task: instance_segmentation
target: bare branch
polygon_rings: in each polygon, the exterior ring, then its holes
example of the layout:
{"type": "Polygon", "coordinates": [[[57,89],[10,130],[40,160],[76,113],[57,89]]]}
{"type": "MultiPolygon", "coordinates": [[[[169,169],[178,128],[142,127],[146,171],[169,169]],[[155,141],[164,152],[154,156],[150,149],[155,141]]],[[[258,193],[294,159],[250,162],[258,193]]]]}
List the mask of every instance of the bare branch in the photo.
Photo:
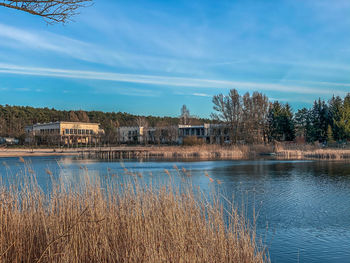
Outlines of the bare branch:
{"type": "Polygon", "coordinates": [[[85,7],[92,5],[92,0],[21,0],[0,0],[0,6],[18,10],[26,12],[31,14],[43,17],[47,23],[51,24],[54,23],[65,23],[69,22],[74,15],[78,14],[77,10],[80,8],[85,7]]]}

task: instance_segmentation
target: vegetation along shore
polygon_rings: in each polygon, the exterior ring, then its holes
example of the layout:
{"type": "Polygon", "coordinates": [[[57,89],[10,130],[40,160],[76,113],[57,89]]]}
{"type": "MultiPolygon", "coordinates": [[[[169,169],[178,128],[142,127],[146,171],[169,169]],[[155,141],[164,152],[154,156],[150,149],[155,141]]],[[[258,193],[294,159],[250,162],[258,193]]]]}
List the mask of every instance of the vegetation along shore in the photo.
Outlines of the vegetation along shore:
{"type": "MultiPolygon", "coordinates": [[[[164,174],[169,180],[153,184],[143,182],[142,175],[133,174],[126,169],[124,174],[114,175],[107,179],[107,186],[97,181],[91,181],[88,176],[88,170],[79,184],[69,185],[53,181],[51,194],[44,194],[37,184],[32,170],[27,166],[24,171],[28,179],[19,187],[13,186],[9,188],[0,186],[0,262],[7,262],[245,262],[260,263],[269,261],[266,250],[257,238],[251,224],[230,204],[226,205],[230,210],[225,209],[215,193],[208,200],[202,194],[195,191],[186,174],[178,169],[178,176],[182,181],[181,189],[172,183],[173,174],[166,170],[164,174]]],[[[220,185],[210,177],[205,178],[210,183],[220,185]]],[[[53,176],[52,172],[47,169],[46,174],[53,176]]]]}
{"type": "Polygon", "coordinates": [[[83,148],[63,149],[41,148],[14,148],[0,149],[0,157],[17,157],[40,156],[71,156],[97,158],[105,159],[152,158],[162,158],[171,159],[175,158],[184,159],[230,159],[234,160],[245,159],[251,159],[265,157],[281,159],[331,159],[335,160],[350,159],[350,148],[324,148],[316,146],[301,146],[277,144],[270,144],[268,145],[242,145],[228,146],[212,145],[190,146],[135,146],[113,147],[83,148]]]}

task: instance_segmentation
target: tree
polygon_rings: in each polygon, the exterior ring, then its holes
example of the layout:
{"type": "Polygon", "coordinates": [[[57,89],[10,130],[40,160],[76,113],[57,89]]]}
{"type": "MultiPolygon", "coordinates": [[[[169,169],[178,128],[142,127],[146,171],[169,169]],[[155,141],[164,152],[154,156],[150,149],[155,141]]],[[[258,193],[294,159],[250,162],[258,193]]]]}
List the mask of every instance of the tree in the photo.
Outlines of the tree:
{"type": "Polygon", "coordinates": [[[244,130],[242,134],[246,135],[244,137],[245,141],[251,143],[261,143],[266,141],[268,113],[269,107],[269,102],[267,97],[263,94],[258,92],[254,92],[251,97],[247,92],[243,97],[243,121],[244,130]]]}
{"type": "Polygon", "coordinates": [[[81,110],[80,110],[76,112],[76,114],[80,122],[84,122],[86,123],[90,122],[90,120],[86,112],[81,110]]]}
{"type": "Polygon", "coordinates": [[[340,121],[341,115],[340,117],[341,112],[341,108],[343,104],[343,100],[339,96],[335,97],[333,94],[333,97],[328,101],[330,126],[331,126],[333,136],[335,140],[339,140],[340,138],[340,132],[339,127],[335,124],[340,121]]]}
{"type": "Polygon", "coordinates": [[[217,121],[225,123],[229,129],[231,142],[236,144],[239,140],[243,140],[248,143],[261,143],[266,141],[267,137],[267,120],[269,105],[268,97],[258,92],[254,92],[251,97],[248,92],[242,96],[239,95],[236,89],[231,89],[228,95],[219,94],[214,96],[212,101],[214,105],[213,108],[216,112],[211,114],[212,118],[217,121]]]}
{"type": "Polygon", "coordinates": [[[311,123],[311,119],[310,114],[311,116],[311,111],[304,107],[304,108],[298,110],[298,111],[295,115],[295,119],[294,117],[295,122],[296,136],[303,138],[307,142],[312,142],[311,136],[310,135],[312,127],[311,123]]]}
{"type": "Polygon", "coordinates": [[[341,140],[350,140],[350,93],[348,93],[346,97],[344,99],[342,107],[341,106],[339,114],[340,116],[339,121],[335,121],[335,124],[336,126],[339,130],[339,136],[341,140]]]}
{"type": "Polygon", "coordinates": [[[232,142],[236,143],[239,137],[239,130],[241,122],[242,116],[242,98],[238,93],[236,89],[231,89],[228,95],[219,94],[214,96],[212,100],[213,104],[214,104],[213,109],[217,112],[210,115],[215,120],[223,122],[229,125],[231,138],[232,142]]]}
{"type": "Polygon", "coordinates": [[[311,111],[311,118],[312,128],[310,136],[311,134],[312,141],[326,142],[327,138],[327,132],[328,126],[330,123],[329,112],[328,107],[324,100],[319,99],[318,101],[315,101],[313,107],[311,111]]]}
{"type": "Polygon", "coordinates": [[[65,23],[71,20],[72,16],[76,15],[79,8],[85,7],[91,4],[93,0],[0,0],[0,6],[22,11],[35,15],[39,16],[44,18],[47,23],[65,23]]]}
{"type": "Polygon", "coordinates": [[[70,111],[69,114],[69,121],[74,122],[79,122],[80,121],[77,115],[74,111],[70,111]]]}
{"type": "Polygon", "coordinates": [[[140,116],[135,119],[137,127],[139,127],[139,142],[142,143],[147,143],[147,134],[148,123],[145,117],[142,117],[140,116]]]}
{"type": "Polygon", "coordinates": [[[189,124],[190,120],[190,112],[186,105],[183,105],[181,109],[180,122],[180,124],[187,125],[189,124]]]}
{"type": "Polygon", "coordinates": [[[328,125],[327,132],[327,143],[329,144],[333,144],[335,142],[334,139],[333,133],[332,130],[331,125],[328,125]]]}
{"type": "Polygon", "coordinates": [[[276,101],[270,105],[268,120],[269,118],[269,140],[290,141],[294,140],[295,136],[295,128],[292,110],[288,103],[284,105],[276,101]]]}

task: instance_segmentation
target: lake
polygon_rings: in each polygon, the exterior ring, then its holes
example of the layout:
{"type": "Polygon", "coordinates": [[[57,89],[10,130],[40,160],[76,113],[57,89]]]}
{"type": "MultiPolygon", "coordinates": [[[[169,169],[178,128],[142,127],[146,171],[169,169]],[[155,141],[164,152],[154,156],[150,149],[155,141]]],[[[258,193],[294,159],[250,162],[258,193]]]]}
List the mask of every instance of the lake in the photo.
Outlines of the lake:
{"type": "MultiPolygon", "coordinates": [[[[271,262],[350,262],[350,162],[324,161],[296,161],[264,160],[170,161],[151,160],[145,161],[129,160],[122,163],[115,161],[83,160],[72,157],[32,157],[24,159],[35,172],[38,183],[45,191],[49,191],[50,177],[44,170],[48,169],[53,172],[53,177],[69,182],[78,182],[87,169],[89,176],[103,180],[113,174],[124,175],[124,167],[133,172],[142,173],[144,180],[148,181],[152,173],[152,178],[161,178],[166,176],[164,169],[168,170],[176,176],[175,164],[179,169],[185,168],[191,179],[192,184],[199,187],[205,193],[211,192],[214,186],[231,200],[252,220],[255,209],[257,233],[268,247],[271,262]],[[205,173],[215,180],[211,183],[205,173]],[[218,179],[222,184],[217,184],[218,179]]],[[[16,158],[0,158],[0,174],[4,185],[20,180],[23,175],[24,165],[16,158]]]]}

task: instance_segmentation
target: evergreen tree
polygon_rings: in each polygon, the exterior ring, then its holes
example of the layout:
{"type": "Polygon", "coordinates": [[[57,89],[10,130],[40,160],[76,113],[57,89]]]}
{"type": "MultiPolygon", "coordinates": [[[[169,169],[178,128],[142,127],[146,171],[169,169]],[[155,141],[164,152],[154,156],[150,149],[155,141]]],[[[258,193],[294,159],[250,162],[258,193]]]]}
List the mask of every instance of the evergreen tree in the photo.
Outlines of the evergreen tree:
{"type": "Polygon", "coordinates": [[[311,120],[312,126],[310,134],[312,141],[325,142],[327,139],[327,133],[328,125],[330,124],[330,120],[328,112],[328,107],[324,100],[319,99],[318,101],[315,101],[313,107],[311,111],[311,120]]]}
{"type": "Polygon", "coordinates": [[[270,105],[269,115],[268,119],[269,125],[269,141],[275,140],[280,141],[291,141],[295,139],[295,128],[292,110],[289,104],[284,105],[276,101],[270,105]]]}
{"type": "Polygon", "coordinates": [[[333,97],[329,100],[328,104],[329,110],[329,115],[330,123],[332,131],[333,136],[336,141],[340,140],[340,132],[339,127],[335,124],[340,121],[341,116],[340,115],[341,108],[343,104],[343,100],[338,96],[336,98],[333,94],[333,97]]]}
{"type": "Polygon", "coordinates": [[[339,114],[340,116],[339,121],[335,121],[335,126],[336,124],[337,129],[339,129],[339,136],[340,140],[350,140],[350,93],[348,93],[346,97],[344,99],[342,107],[341,106],[339,114]]]}
{"type": "Polygon", "coordinates": [[[330,144],[334,143],[335,142],[332,129],[331,126],[332,125],[328,125],[327,134],[327,143],[330,144]]]}
{"type": "Polygon", "coordinates": [[[312,142],[311,133],[312,128],[311,121],[311,111],[304,107],[304,108],[298,110],[296,114],[295,115],[295,128],[296,136],[298,136],[304,138],[306,142],[312,142]]]}

